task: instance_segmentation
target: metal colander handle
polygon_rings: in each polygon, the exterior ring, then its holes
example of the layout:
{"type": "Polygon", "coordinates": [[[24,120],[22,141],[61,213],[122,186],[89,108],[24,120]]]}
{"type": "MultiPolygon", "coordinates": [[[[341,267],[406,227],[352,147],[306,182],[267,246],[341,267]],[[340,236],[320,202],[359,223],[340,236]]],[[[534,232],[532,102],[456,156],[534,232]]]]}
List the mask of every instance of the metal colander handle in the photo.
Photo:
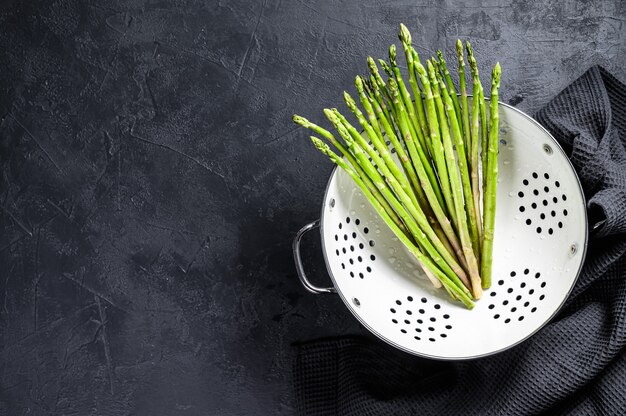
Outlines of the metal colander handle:
{"type": "Polygon", "coordinates": [[[316,286],[309,281],[304,271],[300,251],[300,243],[302,238],[307,232],[320,227],[320,220],[318,219],[306,225],[299,230],[295,236],[292,245],[292,247],[297,274],[303,286],[310,292],[315,294],[328,293],[336,293],[336,289],[333,287],[322,288],[316,286]]]}

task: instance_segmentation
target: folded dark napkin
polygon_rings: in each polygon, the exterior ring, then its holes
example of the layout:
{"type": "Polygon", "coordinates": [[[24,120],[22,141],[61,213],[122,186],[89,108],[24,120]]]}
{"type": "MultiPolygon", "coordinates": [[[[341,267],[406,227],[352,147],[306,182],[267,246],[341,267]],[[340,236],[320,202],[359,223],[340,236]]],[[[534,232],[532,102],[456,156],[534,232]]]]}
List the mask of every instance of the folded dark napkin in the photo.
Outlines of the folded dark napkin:
{"type": "Polygon", "coordinates": [[[528,415],[542,414],[626,415],[626,86],[601,67],[594,67],[568,87],[536,115],[536,119],[549,130],[564,148],[580,177],[588,203],[589,219],[596,229],[592,234],[584,267],[575,288],[559,315],[530,339],[507,351],[490,357],[464,362],[440,362],[418,358],[399,351],[372,337],[346,337],[313,341],[296,345],[293,380],[296,407],[300,415],[528,415]]]}

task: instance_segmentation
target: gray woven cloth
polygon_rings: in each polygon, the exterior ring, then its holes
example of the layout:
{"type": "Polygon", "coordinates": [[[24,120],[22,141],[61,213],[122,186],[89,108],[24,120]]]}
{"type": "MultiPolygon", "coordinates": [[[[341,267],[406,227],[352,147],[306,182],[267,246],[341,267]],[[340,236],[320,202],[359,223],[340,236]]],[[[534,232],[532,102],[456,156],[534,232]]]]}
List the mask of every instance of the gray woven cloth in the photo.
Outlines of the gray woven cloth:
{"type": "Polygon", "coordinates": [[[600,67],[594,67],[572,84],[535,116],[550,131],[565,149],[580,177],[586,195],[591,223],[599,226],[591,238],[584,268],[575,288],[559,315],[534,336],[511,350],[486,358],[457,363],[429,361],[402,353],[373,338],[349,337],[312,341],[296,345],[293,379],[296,407],[300,415],[562,415],[626,415],[626,86],[600,67]]]}

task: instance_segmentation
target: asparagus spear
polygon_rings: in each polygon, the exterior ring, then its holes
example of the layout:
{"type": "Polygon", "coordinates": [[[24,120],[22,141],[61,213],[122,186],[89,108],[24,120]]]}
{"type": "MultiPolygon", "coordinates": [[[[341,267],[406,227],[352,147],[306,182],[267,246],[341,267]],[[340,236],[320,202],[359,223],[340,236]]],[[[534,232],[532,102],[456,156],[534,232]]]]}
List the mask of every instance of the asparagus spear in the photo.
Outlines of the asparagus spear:
{"type": "Polygon", "coordinates": [[[463,282],[468,280],[466,274],[441,242],[428,222],[423,212],[419,206],[415,206],[380,158],[352,125],[336,110],[332,112],[335,117],[330,120],[335,126],[362,168],[377,186],[383,195],[403,221],[419,245],[432,259],[450,279],[462,289],[467,290],[463,282]],[[387,187],[381,187],[380,183],[386,180],[393,192],[387,187]],[[366,153],[371,158],[376,167],[368,160],[366,153]]]}
{"type": "MultiPolygon", "coordinates": [[[[435,102],[435,96],[439,97],[439,92],[437,88],[432,88],[425,68],[418,62],[416,62],[416,69],[422,83],[425,95],[425,101],[427,109],[428,119],[433,157],[437,170],[443,196],[447,210],[450,214],[449,218],[456,229],[457,227],[457,219],[454,213],[455,211],[451,193],[450,184],[445,159],[443,145],[441,141],[440,130],[435,102]]],[[[431,62],[427,61],[428,70],[435,72],[431,62]]]]}
{"type": "Polygon", "coordinates": [[[389,101],[390,97],[386,88],[385,83],[380,74],[377,66],[373,58],[370,55],[367,59],[368,66],[370,70],[372,76],[374,77],[375,83],[387,98],[389,101]]]}
{"type": "MultiPolygon", "coordinates": [[[[452,293],[469,309],[473,308],[474,304],[465,291],[461,290],[458,286],[454,284],[442,270],[434,264],[432,260],[421,252],[410,239],[407,238],[390,218],[387,212],[373,196],[358,174],[342,159],[331,151],[329,147],[319,139],[311,136],[311,139],[318,150],[327,156],[336,164],[347,172],[361,190],[366,197],[383,220],[397,237],[409,250],[416,258],[423,268],[436,276],[446,288],[446,289],[452,293]]],[[[378,185],[382,188],[387,187],[383,182],[378,185]]]]}
{"type": "Polygon", "coordinates": [[[472,198],[471,190],[465,157],[464,147],[461,133],[452,101],[439,74],[439,79],[430,80],[434,83],[440,81],[443,100],[435,99],[440,119],[441,131],[454,201],[456,214],[458,218],[459,232],[464,255],[467,262],[474,298],[479,299],[482,295],[481,281],[478,262],[474,252],[474,246],[478,246],[477,235],[471,234],[471,220],[473,212],[473,200],[468,207],[467,213],[464,205],[463,194],[467,197],[472,198]],[[446,118],[446,112],[448,116],[450,126],[456,147],[456,158],[446,118]],[[456,168],[460,171],[461,183],[456,168]],[[469,227],[467,221],[469,212],[470,222],[469,227]]]}
{"type": "Polygon", "coordinates": [[[487,172],[488,139],[488,130],[487,113],[483,87],[479,81],[479,96],[478,101],[480,118],[481,120],[481,152],[483,192],[483,244],[484,242],[485,213],[486,197],[485,192],[486,188],[487,172]]]}
{"type": "Polygon", "coordinates": [[[342,154],[350,163],[361,177],[366,185],[370,190],[373,195],[383,207],[389,211],[389,215],[399,228],[409,236],[409,232],[379,191],[372,182],[365,174],[354,158],[341,142],[337,140],[331,132],[311,122],[305,118],[294,114],[293,121],[301,126],[312,130],[323,137],[339,150],[342,154]]]}
{"type": "MultiPolygon", "coordinates": [[[[421,146],[418,141],[414,140],[410,133],[408,118],[404,108],[400,106],[398,112],[398,123],[401,133],[405,140],[406,145],[416,170],[420,178],[422,188],[433,203],[431,201],[431,208],[435,211],[436,217],[442,220],[438,221],[445,237],[440,237],[441,240],[447,239],[452,247],[450,253],[454,252],[458,255],[458,260],[466,269],[466,264],[464,256],[457,239],[446,218],[441,209],[441,205],[434,194],[432,183],[432,176],[429,175],[425,168],[428,164],[424,150],[421,146]]],[[[462,270],[455,270],[469,289],[470,284],[462,270]]],[[[389,88],[395,101],[398,100],[398,94],[392,81],[389,88]]]]}
{"type": "MultiPolygon", "coordinates": [[[[407,178],[392,159],[381,133],[380,138],[369,123],[365,119],[362,113],[358,108],[355,101],[348,93],[344,91],[344,99],[348,107],[354,114],[374,146],[390,173],[398,182],[403,190],[409,197],[412,204],[417,205],[418,203],[415,195],[407,178]]],[[[362,87],[357,81],[357,89],[359,89],[359,94],[365,96],[362,87]]],[[[364,101],[369,105],[369,101],[364,97],[364,101]]],[[[378,162],[379,169],[382,169],[378,162]]]]}
{"type": "MultiPolygon", "coordinates": [[[[405,108],[414,133],[418,139],[423,148],[426,148],[425,136],[424,135],[417,116],[412,98],[408,90],[396,61],[397,53],[395,44],[392,44],[389,49],[389,59],[392,71],[394,72],[396,82],[405,108]]],[[[416,96],[416,102],[418,97],[416,96]]]]}
{"type": "Polygon", "coordinates": [[[462,119],[461,111],[457,95],[453,81],[442,52],[438,49],[437,54],[439,61],[439,65],[444,76],[448,90],[453,102],[456,115],[458,120],[462,119]]]}
{"type": "Polygon", "coordinates": [[[406,132],[402,131],[399,124],[402,120],[401,114],[406,114],[406,110],[400,100],[397,84],[392,77],[389,81],[389,88],[392,99],[393,106],[396,108],[396,122],[398,123],[398,127],[407,147],[407,150],[414,166],[420,160],[428,176],[429,181],[435,192],[439,201],[443,206],[443,196],[437,181],[437,177],[432,167],[426,151],[418,151],[417,144],[421,145],[419,141],[415,140],[416,134],[409,121],[406,126],[407,130],[406,132]]]}
{"type": "Polygon", "coordinates": [[[414,69],[414,58],[412,45],[412,39],[409,29],[402,23],[400,27],[399,39],[401,40],[407,63],[409,78],[409,82],[413,93],[415,108],[415,115],[416,113],[418,123],[424,137],[428,137],[428,131],[426,127],[426,121],[423,108],[422,95],[417,80],[414,69]]]}
{"type": "MultiPolygon", "coordinates": [[[[460,264],[467,270],[467,265],[461,245],[443,208],[444,201],[438,193],[439,189],[436,176],[432,170],[426,155],[426,150],[422,148],[420,144],[412,138],[404,108],[400,108],[398,120],[398,124],[412,159],[415,170],[419,179],[420,187],[424,191],[427,201],[426,205],[430,206],[439,226],[446,238],[440,237],[444,241],[448,241],[451,247],[450,251],[455,253],[460,264]]],[[[398,94],[393,82],[391,82],[390,87],[394,100],[398,100],[398,94]]]]}
{"type": "MultiPolygon", "coordinates": [[[[482,246],[483,234],[482,220],[480,209],[480,188],[478,170],[479,172],[479,156],[480,126],[480,113],[479,106],[481,88],[478,69],[471,45],[468,41],[466,45],[473,82],[473,88],[471,124],[471,148],[469,153],[470,173],[475,216],[480,246],[482,246]]],[[[476,251],[477,255],[480,259],[480,251],[476,251]]]]}
{"type": "Polygon", "coordinates": [[[498,92],[500,84],[501,70],[500,64],[496,63],[492,75],[492,80],[490,104],[490,126],[488,142],[487,175],[487,181],[485,192],[485,204],[484,238],[482,256],[482,284],[483,288],[489,288],[491,284],[491,276],[493,245],[496,204],[496,195],[498,172],[498,141],[499,123],[498,100],[498,92]]]}
{"type": "Polygon", "coordinates": [[[389,109],[380,91],[380,88],[373,75],[370,75],[370,79],[371,93],[370,99],[373,103],[377,103],[381,109],[384,116],[387,121],[392,127],[395,126],[394,121],[389,111],[389,109]]]}
{"type": "Polygon", "coordinates": [[[392,72],[391,68],[387,63],[387,62],[382,59],[377,60],[387,75],[388,77],[392,78],[394,77],[394,73],[392,72]]]}
{"type": "Polygon", "coordinates": [[[463,45],[460,39],[458,39],[456,45],[456,49],[458,57],[459,75],[461,95],[461,106],[463,135],[467,144],[467,148],[471,149],[471,139],[469,117],[469,110],[468,105],[466,84],[465,69],[465,62],[463,54],[463,45]]]}
{"type": "MultiPolygon", "coordinates": [[[[460,245],[456,240],[456,236],[450,227],[452,233],[451,238],[444,230],[436,214],[434,213],[423,188],[427,187],[434,200],[437,201],[427,175],[424,170],[423,176],[426,181],[420,184],[414,167],[402,144],[399,141],[395,131],[391,126],[382,112],[382,110],[375,99],[372,104],[380,120],[391,143],[395,148],[406,175],[409,178],[418,203],[423,210],[428,220],[438,237],[446,247],[449,253],[454,254],[454,253],[461,254],[460,245]],[[453,241],[457,244],[451,244],[450,241],[453,241]],[[454,237],[454,240],[449,239],[454,237]]],[[[443,219],[450,223],[442,212],[443,219]]],[[[382,135],[382,131],[376,133],[382,135]]],[[[424,166],[420,164],[421,170],[424,166]]],[[[462,256],[458,258],[463,260],[462,256]]],[[[465,264],[461,263],[462,267],[465,264]]],[[[441,209],[437,203],[440,211],[441,209]]]]}
{"type": "MultiPolygon", "coordinates": [[[[422,100],[419,104],[421,111],[418,112],[418,116],[422,125],[423,125],[426,137],[428,137],[430,133],[429,130],[429,125],[427,121],[427,116],[426,118],[427,111],[422,100]]],[[[411,52],[413,63],[413,71],[416,76],[416,63],[421,63],[419,55],[415,49],[411,46],[411,52]]],[[[432,155],[432,151],[430,148],[430,141],[427,140],[427,144],[430,150],[432,155]]],[[[420,99],[424,100],[423,99],[421,92],[420,94],[420,99]]]]}

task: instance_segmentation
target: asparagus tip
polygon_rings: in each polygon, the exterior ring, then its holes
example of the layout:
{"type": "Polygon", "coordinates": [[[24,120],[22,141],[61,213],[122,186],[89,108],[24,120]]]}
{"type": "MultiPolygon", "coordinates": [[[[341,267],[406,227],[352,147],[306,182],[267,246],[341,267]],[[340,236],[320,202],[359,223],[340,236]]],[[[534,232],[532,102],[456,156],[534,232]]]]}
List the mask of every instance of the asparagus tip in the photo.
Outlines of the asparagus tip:
{"type": "Polygon", "coordinates": [[[387,63],[387,62],[382,59],[378,59],[379,63],[383,69],[389,76],[393,76],[391,69],[387,63]]]}
{"type": "Polygon", "coordinates": [[[439,61],[443,64],[445,64],[445,62],[443,54],[441,50],[437,50],[437,55],[439,59],[439,61]]]}
{"type": "Polygon", "coordinates": [[[310,123],[307,119],[303,117],[296,114],[295,113],[292,117],[292,119],[295,123],[300,125],[304,127],[306,127],[311,124],[310,123]]]}
{"type": "Polygon", "coordinates": [[[500,84],[501,72],[501,67],[499,62],[497,62],[494,67],[492,74],[492,80],[493,78],[492,85],[493,85],[497,88],[498,88],[500,84]]]}
{"type": "Polygon", "coordinates": [[[327,156],[330,151],[330,150],[329,146],[320,139],[314,136],[310,136],[310,138],[313,143],[317,149],[321,152],[327,156]]]}
{"type": "Polygon", "coordinates": [[[477,70],[477,63],[474,54],[472,46],[469,41],[467,41],[466,46],[467,53],[468,55],[468,59],[470,66],[471,69],[475,71],[477,70]]]}
{"type": "Polygon", "coordinates": [[[370,70],[372,73],[377,72],[377,69],[376,64],[374,60],[371,56],[368,56],[367,59],[368,66],[370,70]]]}
{"type": "Polygon", "coordinates": [[[325,115],[332,124],[336,126],[337,122],[338,124],[338,119],[332,109],[325,108],[323,111],[325,115]]]}
{"type": "Polygon", "coordinates": [[[391,92],[392,97],[397,97],[399,93],[398,86],[398,85],[395,79],[391,78],[389,78],[388,82],[389,90],[390,94],[391,92]]]}
{"type": "Polygon", "coordinates": [[[347,91],[344,91],[343,96],[344,96],[344,100],[349,108],[353,111],[356,109],[356,103],[355,101],[350,95],[347,91]]]}
{"type": "Polygon", "coordinates": [[[400,24],[400,28],[399,39],[405,44],[410,45],[412,42],[412,38],[410,32],[406,26],[402,23],[400,24]]]}
{"type": "Polygon", "coordinates": [[[359,93],[362,93],[364,88],[364,82],[363,78],[359,75],[358,74],[355,78],[355,85],[359,93]]]}
{"type": "Polygon", "coordinates": [[[392,65],[396,65],[396,59],[397,53],[396,46],[395,44],[391,44],[389,48],[389,60],[392,65]]]}
{"type": "Polygon", "coordinates": [[[428,74],[431,78],[435,78],[434,73],[435,71],[434,66],[430,59],[427,59],[426,61],[428,74]]]}
{"type": "Polygon", "coordinates": [[[418,73],[418,74],[420,77],[425,76],[427,75],[426,71],[422,63],[417,60],[415,60],[415,66],[414,66],[418,73]]]}
{"type": "Polygon", "coordinates": [[[461,40],[459,39],[457,39],[456,43],[456,47],[457,53],[461,59],[463,56],[463,44],[461,40]]]}

